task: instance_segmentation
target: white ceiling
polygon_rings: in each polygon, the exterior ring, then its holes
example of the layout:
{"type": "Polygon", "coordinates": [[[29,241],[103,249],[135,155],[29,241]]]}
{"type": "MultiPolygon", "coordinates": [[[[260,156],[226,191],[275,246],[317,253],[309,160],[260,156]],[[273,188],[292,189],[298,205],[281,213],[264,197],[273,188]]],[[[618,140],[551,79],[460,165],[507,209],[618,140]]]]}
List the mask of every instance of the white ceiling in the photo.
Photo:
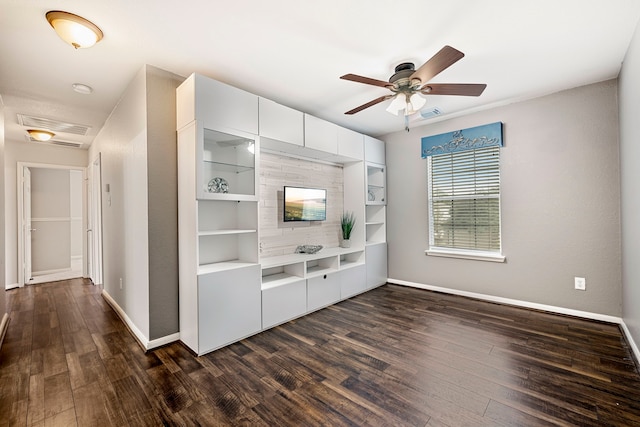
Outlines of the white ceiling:
{"type": "Polygon", "coordinates": [[[387,93],[386,89],[338,79],[342,74],[351,73],[387,81],[397,63],[409,61],[419,66],[447,44],[467,55],[431,81],[453,83],[487,83],[487,90],[479,97],[429,96],[426,109],[436,107],[450,115],[494,105],[521,100],[616,77],[640,16],[639,0],[439,0],[268,0],[180,0],[0,0],[0,94],[5,107],[5,139],[24,142],[25,128],[18,125],[16,113],[29,114],[93,127],[86,137],[58,134],[58,140],[91,143],[126,87],[145,63],[184,76],[197,72],[355,130],[375,136],[404,129],[403,119],[385,112],[388,101],[348,117],[344,112],[387,93]],[[93,48],[75,50],[58,38],[45,19],[46,11],[63,9],[91,20],[104,31],[104,39],[93,48]],[[70,86],[79,81],[95,88],[92,95],[77,94],[70,86]]]}

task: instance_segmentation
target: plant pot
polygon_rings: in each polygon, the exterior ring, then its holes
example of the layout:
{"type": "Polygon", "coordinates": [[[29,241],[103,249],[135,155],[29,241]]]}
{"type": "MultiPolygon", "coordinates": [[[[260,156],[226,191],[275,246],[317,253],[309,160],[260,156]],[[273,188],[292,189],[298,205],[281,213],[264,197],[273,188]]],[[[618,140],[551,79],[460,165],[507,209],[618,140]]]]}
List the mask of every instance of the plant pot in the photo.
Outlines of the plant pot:
{"type": "Polygon", "coordinates": [[[351,246],[351,241],[348,239],[343,239],[341,242],[340,247],[343,248],[350,248],[351,246]]]}

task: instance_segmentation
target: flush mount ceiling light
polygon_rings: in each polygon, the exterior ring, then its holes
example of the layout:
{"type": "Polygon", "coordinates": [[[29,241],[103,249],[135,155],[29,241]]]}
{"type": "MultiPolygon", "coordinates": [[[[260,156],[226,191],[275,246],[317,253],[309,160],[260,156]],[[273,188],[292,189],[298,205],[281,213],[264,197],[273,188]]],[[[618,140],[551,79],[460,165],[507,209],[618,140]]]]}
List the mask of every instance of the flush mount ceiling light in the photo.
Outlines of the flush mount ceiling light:
{"type": "Polygon", "coordinates": [[[75,48],[87,48],[92,46],[103,38],[103,33],[96,25],[86,19],[74,14],[62,11],[50,11],[45,14],[47,20],[61,38],[75,48]]]}
{"type": "Polygon", "coordinates": [[[92,93],[93,92],[93,88],[92,87],[85,84],[79,83],[73,83],[72,86],[73,90],[78,93],[87,95],[92,93]]]}
{"type": "Polygon", "coordinates": [[[56,135],[52,132],[44,130],[28,129],[27,132],[32,139],[42,142],[48,141],[56,135]]]}

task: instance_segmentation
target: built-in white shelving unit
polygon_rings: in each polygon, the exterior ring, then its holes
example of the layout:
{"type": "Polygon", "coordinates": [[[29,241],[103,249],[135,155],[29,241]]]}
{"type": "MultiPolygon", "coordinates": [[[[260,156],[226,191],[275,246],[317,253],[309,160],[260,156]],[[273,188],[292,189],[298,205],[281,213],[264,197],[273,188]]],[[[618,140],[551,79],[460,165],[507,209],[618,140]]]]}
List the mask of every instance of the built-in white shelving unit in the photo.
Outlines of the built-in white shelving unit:
{"type": "Polygon", "coordinates": [[[177,90],[179,209],[180,311],[180,340],[198,355],[203,354],[279,324],[322,308],[386,282],[386,189],[383,142],[194,73],[177,90]],[[260,222],[259,209],[260,153],[262,149],[299,159],[339,164],[343,171],[343,209],[355,212],[357,220],[349,248],[327,247],[315,254],[291,254],[261,258],[259,248],[260,222]],[[372,191],[376,200],[366,201],[372,191]]]}

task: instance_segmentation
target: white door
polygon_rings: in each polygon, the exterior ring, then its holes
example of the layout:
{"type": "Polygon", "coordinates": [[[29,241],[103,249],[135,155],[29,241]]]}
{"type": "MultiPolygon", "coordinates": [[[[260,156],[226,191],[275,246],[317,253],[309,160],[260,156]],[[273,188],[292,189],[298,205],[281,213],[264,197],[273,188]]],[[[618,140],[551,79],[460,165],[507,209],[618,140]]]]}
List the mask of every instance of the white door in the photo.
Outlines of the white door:
{"type": "Polygon", "coordinates": [[[31,253],[32,232],[37,230],[32,229],[31,212],[31,170],[27,167],[23,167],[23,216],[24,238],[23,270],[24,272],[24,282],[27,283],[32,279],[32,263],[31,258],[32,252],[31,253]]]}
{"type": "Polygon", "coordinates": [[[91,251],[90,264],[90,277],[95,285],[101,285],[103,281],[102,274],[102,221],[101,212],[102,208],[101,197],[101,158],[99,153],[92,165],[91,178],[91,206],[89,235],[91,251]]]}

